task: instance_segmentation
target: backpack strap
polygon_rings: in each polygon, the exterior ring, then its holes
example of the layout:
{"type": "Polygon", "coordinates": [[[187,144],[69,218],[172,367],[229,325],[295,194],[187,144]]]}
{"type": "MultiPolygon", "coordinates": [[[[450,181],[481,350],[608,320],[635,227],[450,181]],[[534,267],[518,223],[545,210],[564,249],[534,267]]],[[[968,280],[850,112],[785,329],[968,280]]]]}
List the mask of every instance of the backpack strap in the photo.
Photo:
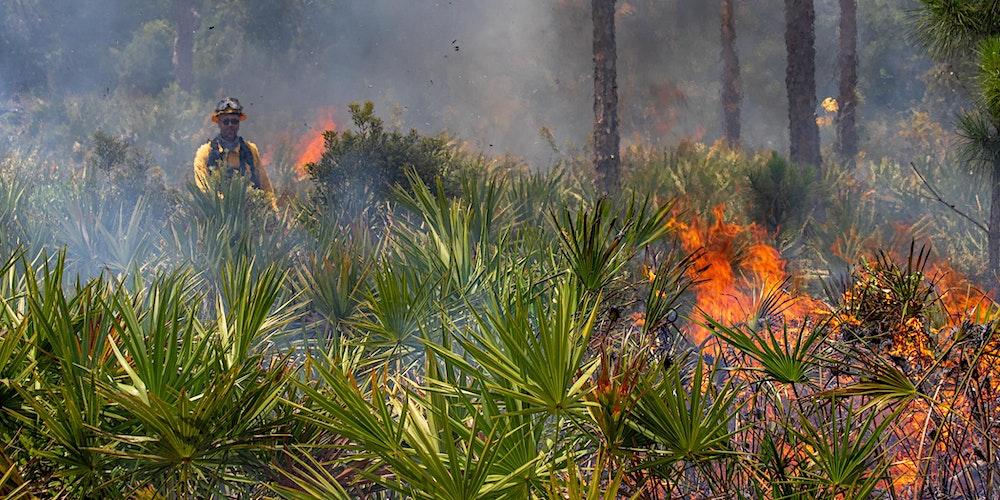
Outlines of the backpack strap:
{"type": "Polygon", "coordinates": [[[249,171],[250,180],[253,186],[258,189],[261,189],[258,171],[254,162],[253,152],[241,136],[239,137],[240,151],[240,171],[241,175],[247,175],[249,171]]]}
{"type": "MultiPolygon", "coordinates": [[[[239,165],[239,170],[240,174],[245,176],[249,175],[250,181],[255,188],[261,189],[260,181],[257,168],[254,161],[253,152],[242,137],[238,137],[238,141],[240,150],[239,165]]],[[[225,148],[221,145],[219,138],[216,137],[208,141],[210,151],[206,163],[210,172],[219,167],[220,163],[223,160],[223,156],[226,152],[225,148]]],[[[231,173],[226,171],[227,177],[231,173]]]]}
{"type": "Polygon", "coordinates": [[[219,164],[222,160],[224,151],[217,137],[208,141],[209,149],[209,154],[206,163],[207,168],[210,172],[216,170],[214,169],[219,168],[219,164]]]}

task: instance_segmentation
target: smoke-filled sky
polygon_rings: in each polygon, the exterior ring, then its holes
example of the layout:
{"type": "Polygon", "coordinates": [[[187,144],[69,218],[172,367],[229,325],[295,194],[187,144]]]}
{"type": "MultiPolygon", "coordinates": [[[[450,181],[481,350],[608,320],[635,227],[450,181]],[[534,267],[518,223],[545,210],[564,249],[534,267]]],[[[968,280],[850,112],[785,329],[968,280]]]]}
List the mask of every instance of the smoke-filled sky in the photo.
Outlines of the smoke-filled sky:
{"type": "MultiPolygon", "coordinates": [[[[584,147],[589,137],[592,99],[589,1],[579,0],[245,0],[195,1],[201,22],[195,37],[196,94],[185,99],[165,98],[171,78],[172,5],[175,0],[4,0],[0,5],[4,26],[0,41],[0,92],[29,94],[47,102],[84,95],[156,100],[153,113],[171,113],[170,106],[181,101],[187,108],[168,121],[173,134],[198,137],[212,132],[204,117],[221,95],[236,95],[248,106],[252,120],[244,125],[247,135],[303,134],[322,109],[334,108],[338,124],[344,127],[348,102],[370,99],[389,122],[431,133],[447,131],[487,152],[516,154],[543,166],[558,157],[539,132],[544,127],[552,131],[558,146],[584,147]]],[[[718,101],[720,66],[718,2],[699,0],[619,0],[619,80],[624,141],[672,144],[685,137],[708,141],[718,138],[721,119],[718,101]]],[[[910,36],[906,13],[915,0],[865,0],[860,3],[861,121],[890,121],[928,103],[924,76],[931,64],[910,36]]],[[[784,73],[783,1],[736,1],[736,26],[743,78],[743,131],[749,147],[787,149],[784,73]]],[[[837,0],[817,0],[817,102],[836,93],[837,0]]],[[[131,122],[104,118],[92,122],[113,128],[131,122]]],[[[107,113],[119,112],[120,104],[109,103],[107,113]]]]}

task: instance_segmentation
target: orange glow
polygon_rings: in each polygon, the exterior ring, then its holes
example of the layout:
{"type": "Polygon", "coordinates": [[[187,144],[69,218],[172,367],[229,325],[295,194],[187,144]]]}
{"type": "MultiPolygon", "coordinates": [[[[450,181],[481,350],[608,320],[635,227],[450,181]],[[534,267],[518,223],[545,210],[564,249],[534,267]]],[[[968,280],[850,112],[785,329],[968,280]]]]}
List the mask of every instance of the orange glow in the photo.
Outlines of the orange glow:
{"type": "Polygon", "coordinates": [[[917,465],[912,459],[904,458],[892,464],[891,469],[891,474],[893,477],[893,486],[897,494],[903,495],[911,493],[918,477],[918,469],[917,465]]]}
{"type": "Polygon", "coordinates": [[[984,323],[994,318],[985,317],[986,311],[993,302],[989,295],[973,286],[967,279],[954,269],[945,261],[932,263],[928,275],[936,277],[938,286],[942,293],[941,300],[947,311],[952,325],[958,325],[962,320],[970,319],[978,323],[984,323]]]}
{"type": "MultiPolygon", "coordinates": [[[[704,270],[694,276],[700,283],[695,286],[696,300],[696,310],[724,324],[734,324],[747,321],[754,312],[756,299],[751,292],[756,289],[769,293],[777,293],[790,302],[790,306],[782,312],[782,318],[792,322],[799,321],[819,307],[819,303],[808,297],[793,297],[783,290],[774,290],[788,279],[785,263],[777,249],[763,242],[765,232],[754,225],[743,226],[725,220],[725,207],[720,205],[713,210],[714,224],[710,224],[697,217],[689,223],[672,220],[669,224],[677,230],[682,247],[688,252],[702,251],[693,267],[704,270]]],[[[689,333],[693,342],[700,344],[709,339],[709,333],[703,326],[692,326],[689,333]]]]}
{"type": "Polygon", "coordinates": [[[299,142],[296,148],[296,159],[294,165],[299,178],[303,178],[307,175],[304,166],[309,163],[314,163],[320,160],[325,149],[325,131],[336,131],[336,124],[333,119],[333,112],[332,107],[319,111],[315,126],[311,127],[310,133],[303,137],[299,142]]]}

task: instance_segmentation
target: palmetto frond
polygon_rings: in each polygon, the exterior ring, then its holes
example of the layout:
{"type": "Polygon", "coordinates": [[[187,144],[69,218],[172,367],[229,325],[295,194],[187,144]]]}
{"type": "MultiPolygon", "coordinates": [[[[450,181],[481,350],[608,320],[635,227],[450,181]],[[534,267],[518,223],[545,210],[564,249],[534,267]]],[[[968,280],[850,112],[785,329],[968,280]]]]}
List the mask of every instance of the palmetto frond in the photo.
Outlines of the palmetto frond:
{"type": "Polygon", "coordinates": [[[936,55],[943,58],[948,58],[975,48],[981,39],[992,34],[1000,33],[1000,4],[993,0],[922,0],[923,8],[917,12],[916,33],[923,43],[936,55]]]}

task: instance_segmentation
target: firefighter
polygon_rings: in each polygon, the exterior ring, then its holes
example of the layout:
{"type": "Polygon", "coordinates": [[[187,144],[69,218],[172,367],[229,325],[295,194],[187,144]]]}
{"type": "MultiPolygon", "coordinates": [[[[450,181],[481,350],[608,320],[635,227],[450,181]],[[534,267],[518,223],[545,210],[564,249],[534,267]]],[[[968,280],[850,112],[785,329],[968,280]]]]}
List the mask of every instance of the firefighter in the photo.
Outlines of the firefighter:
{"type": "Polygon", "coordinates": [[[238,135],[240,122],[248,118],[237,98],[227,97],[218,103],[211,117],[212,122],[218,124],[219,134],[198,148],[194,160],[194,170],[196,185],[203,191],[208,191],[209,174],[219,169],[222,176],[229,177],[237,173],[246,177],[252,186],[265,192],[272,205],[275,203],[273,189],[264,166],[261,161],[259,150],[255,144],[238,135]]]}

